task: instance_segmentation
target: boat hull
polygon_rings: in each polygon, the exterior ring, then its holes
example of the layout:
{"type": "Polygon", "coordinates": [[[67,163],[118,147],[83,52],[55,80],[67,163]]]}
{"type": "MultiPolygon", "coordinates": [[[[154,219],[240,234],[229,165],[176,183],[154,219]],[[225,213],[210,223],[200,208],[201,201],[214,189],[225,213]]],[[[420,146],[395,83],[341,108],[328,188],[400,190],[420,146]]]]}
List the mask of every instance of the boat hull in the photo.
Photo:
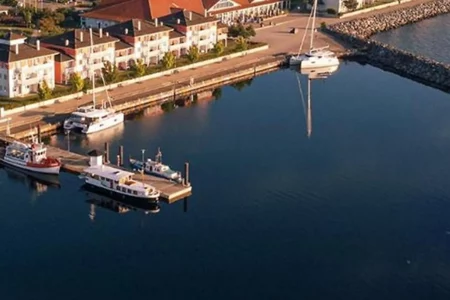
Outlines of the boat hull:
{"type": "Polygon", "coordinates": [[[90,134],[104,130],[115,126],[120,124],[124,122],[124,114],[122,113],[115,113],[114,115],[107,119],[101,122],[89,125],[88,127],[82,130],[82,133],[86,134],[90,134]]]}
{"type": "Polygon", "coordinates": [[[59,174],[61,165],[56,166],[46,167],[38,167],[28,166],[25,162],[21,162],[9,159],[1,158],[0,157],[0,162],[1,162],[6,165],[14,167],[18,169],[24,170],[26,171],[44,174],[51,174],[55,175],[59,174]]]}
{"type": "Polygon", "coordinates": [[[90,134],[102,131],[118,125],[124,122],[124,114],[120,112],[119,113],[115,113],[111,116],[97,123],[93,123],[88,126],[84,124],[70,123],[67,119],[64,123],[64,131],[73,131],[78,132],[84,134],[90,134]]]}
{"type": "Polygon", "coordinates": [[[132,195],[123,193],[123,192],[113,189],[112,189],[93,180],[89,180],[89,178],[85,178],[85,188],[91,189],[92,191],[108,196],[112,197],[119,200],[120,199],[125,199],[131,201],[135,200],[142,201],[147,201],[150,203],[158,203],[159,201],[159,194],[158,197],[154,197],[134,196],[132,195]]]}

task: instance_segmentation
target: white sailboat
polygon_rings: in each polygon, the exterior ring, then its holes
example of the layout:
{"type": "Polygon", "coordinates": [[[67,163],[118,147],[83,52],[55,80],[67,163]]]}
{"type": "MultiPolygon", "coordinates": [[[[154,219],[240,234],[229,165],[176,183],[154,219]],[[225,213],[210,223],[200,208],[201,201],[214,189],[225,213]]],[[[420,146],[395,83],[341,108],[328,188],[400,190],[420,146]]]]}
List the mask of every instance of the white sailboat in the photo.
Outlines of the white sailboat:
{"type": "Polygon", "coordinates": [[[297,54],[290,57],[289,63],[291,66],[300,65],[301,69],[316,68],[334,66],[339,66],[339,61],[334,52],[328,50],[329,46],[318,48],[314,48],[314,41],[315,23],[317,10],[318,0],[314,0],[314,3],[310,15],[308,19],[306,28],[299,50],[297,54]],[[306,37],[311,20],[312,20],[311,31],[310,44],[310,48],[308,52],[301,54],[302,47],[306,37]]]}
{"type": "MultiPolygon", "coordinates": [[[[78,107],[77,110],[71,114],[69,118],[64,121],[64,131],[77,130],[84,134],[88,134],[100,131],[115,126],[124,122],[124,114],[121,112],[116,112],[113,108],[107,90],[105,90],[109,107],[108,109],[103,101],[102,102],[101,108],[96,108],[95,87],[95,71],[92,71],[92,88],[93,104],[89,106],[78,107]]],[[[90,51],[92,55],[93,44],[92,29],[90,29],[90,51]]],[[[103,74],[100,74],[104,84],[105,85],[103,74]]]]}

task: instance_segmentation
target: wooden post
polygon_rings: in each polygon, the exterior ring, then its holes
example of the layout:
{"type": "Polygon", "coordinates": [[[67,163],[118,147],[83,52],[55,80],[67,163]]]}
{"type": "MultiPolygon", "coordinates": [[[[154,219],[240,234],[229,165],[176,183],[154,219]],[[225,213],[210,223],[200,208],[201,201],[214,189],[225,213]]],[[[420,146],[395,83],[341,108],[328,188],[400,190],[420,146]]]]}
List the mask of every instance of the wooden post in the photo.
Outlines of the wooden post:
{"type": "Polygon", "coordinates": [[[109,143],[107,142],[105,142],[104,149],[105,150],[104,157],[104,161],[105,163],[109,163],[109,143]]]}
{"type": "Polygon", "coordinates": [[[37,133],[38,143],[42,142],[41,141],[41,127],[39,123],[37,126],[37,133]]]}
{"type": "Polygon", "coordinates": [[[123,166],[124,162],[123,163],[124,155],[124,149],[122,145],[120,145],[119,148],[120,164],[120,166],[123,166]]]}
{"type": "Polygon", "coordinates": [[[120,155],[117,155],[117,166],[120,166],[121,164],[121,160],[120,155]]]}
{"type": "Polygon", "coordinates": [[[185,184],[186,186],[190,186],[189,177],[189,163],[187,162],[185,162],[185,171],[184,169],[185,175],[185,184]]]}

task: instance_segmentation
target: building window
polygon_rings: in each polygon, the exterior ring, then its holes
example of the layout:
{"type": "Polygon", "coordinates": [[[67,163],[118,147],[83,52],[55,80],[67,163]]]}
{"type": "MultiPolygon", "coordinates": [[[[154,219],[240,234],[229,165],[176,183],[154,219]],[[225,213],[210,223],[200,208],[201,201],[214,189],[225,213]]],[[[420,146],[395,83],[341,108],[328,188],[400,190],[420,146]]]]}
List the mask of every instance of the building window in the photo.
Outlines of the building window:
{"type": "Polygon", "coordinates": [[[212,9],[212,10],[216,10],[232,7],[235,5],[233,3],[227,0],[220,0],[212,9]]]}

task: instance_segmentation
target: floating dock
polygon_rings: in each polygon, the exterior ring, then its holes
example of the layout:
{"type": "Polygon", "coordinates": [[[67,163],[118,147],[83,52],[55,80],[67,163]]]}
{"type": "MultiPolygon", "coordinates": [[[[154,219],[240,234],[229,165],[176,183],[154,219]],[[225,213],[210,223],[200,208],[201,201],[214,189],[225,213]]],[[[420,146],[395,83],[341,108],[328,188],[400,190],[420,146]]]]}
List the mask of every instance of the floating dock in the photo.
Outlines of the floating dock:
{"type": "MultiPolygon", "coordinates": [[[[161,194],[160,198],[166,202],[171,203],[191,195],[192,193],[192,187],[189,182],[187,177],[187,183],[178,183],[170,181],[166,179],[146,174],[137,173],[134,177],[135,180],[154,186],[161,194]]],[[[60,159],[62,164],[61,169],[67,172],[75,174],[81,174],[85,168],[89,167],[89,157],[51,146],[47,145],[47,155],[60,159]]],[[[13,138],[4,136],[0,136],[1,148],[6,144],[16,140],[13,138]]],[[[115,165],[110,165],[118,168],[122,168],[115,165]]]]}

